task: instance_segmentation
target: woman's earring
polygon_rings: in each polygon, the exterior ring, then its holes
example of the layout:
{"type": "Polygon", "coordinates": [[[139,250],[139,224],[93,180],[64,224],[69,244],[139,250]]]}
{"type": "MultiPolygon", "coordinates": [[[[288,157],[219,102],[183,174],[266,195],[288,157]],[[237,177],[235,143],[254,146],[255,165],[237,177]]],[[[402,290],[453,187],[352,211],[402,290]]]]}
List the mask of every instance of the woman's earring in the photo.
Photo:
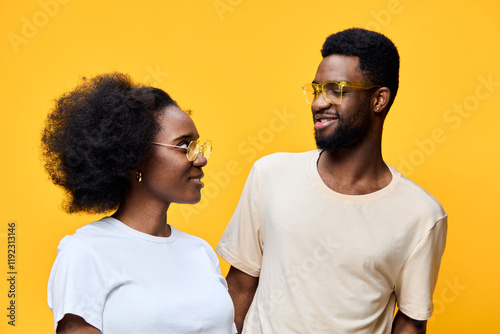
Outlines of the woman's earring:
{"type": "Polygon", "coordinates": [[[140,172],[137,172],[136,177],[137,181],[140,182],[142,181],[142,172],[138,171],[140,172]]]}

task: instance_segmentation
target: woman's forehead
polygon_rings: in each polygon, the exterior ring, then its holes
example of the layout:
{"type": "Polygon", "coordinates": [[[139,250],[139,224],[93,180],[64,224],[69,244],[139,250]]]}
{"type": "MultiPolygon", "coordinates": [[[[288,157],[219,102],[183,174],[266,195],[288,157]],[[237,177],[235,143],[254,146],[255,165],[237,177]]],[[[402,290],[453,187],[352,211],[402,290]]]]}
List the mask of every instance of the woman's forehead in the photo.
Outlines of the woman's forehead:
{"type": "Polygon", "coordinates": [[[183,137],[191,139],[198,139],[198,133],[195,125],[193,121],[189,115],[188,115],[177,106],[167,106],[164,110],[159,116],[160,130],[158,134],[158,140],[164,140],[171,141],[177,138],[183,137]]]}

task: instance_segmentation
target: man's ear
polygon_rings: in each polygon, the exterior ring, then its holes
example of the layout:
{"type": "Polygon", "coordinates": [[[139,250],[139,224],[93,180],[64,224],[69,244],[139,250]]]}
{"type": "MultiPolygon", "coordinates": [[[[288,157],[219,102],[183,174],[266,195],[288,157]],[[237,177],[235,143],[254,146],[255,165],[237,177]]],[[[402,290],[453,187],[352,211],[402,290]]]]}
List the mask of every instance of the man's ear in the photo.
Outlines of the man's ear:
{"type": "Polygon", "coordinates": [[[388,106],[391,95],[390,89],[386,87],[382,87],[377,89],[373,96],[372,103],[372,110],[376,113],[381,113],[385,114],[387,111],[388,106]]]}

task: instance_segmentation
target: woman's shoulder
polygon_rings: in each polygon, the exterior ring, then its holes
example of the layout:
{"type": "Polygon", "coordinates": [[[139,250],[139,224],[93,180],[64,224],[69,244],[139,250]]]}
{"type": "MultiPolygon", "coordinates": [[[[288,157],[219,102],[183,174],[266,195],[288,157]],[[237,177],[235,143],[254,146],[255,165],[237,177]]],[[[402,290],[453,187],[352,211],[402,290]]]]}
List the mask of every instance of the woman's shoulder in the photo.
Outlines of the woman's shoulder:
{"type": "Polygon", "coordinates": [[[71,235],[66,235],[59,243],[58,252],[64,248],[70,247],[72,249],[79,249],[83,251],[87,249],[92,248],[92,244],[106,238],[112,234],[113,227],[111,223],[104,218],[103,219],[89,223],[79,228],[71,235]]]}
{"type": "Polygon", "coordinates": [[[171,227],[172,231],[176,234],[176,240],[180,242],[185,243],[187,247],[189,247],[194,250],[195,249],[202,249],[208,254],[211,259],[215,260],[217,257],[213,248],[206,240],[200,237],[190,234],[181,231],[172,226],[171,227]]]}
{"type": "Polygon", "coordinates": [[[171,225],[170,226],[173,234],[175,234],[176,238],[177,239],[183,242],[189,243],[192,244],[202,245],[203,247],[207,247],[211,248],[210,244],[204,239],[200,237],[184,232],[171,225]]]}

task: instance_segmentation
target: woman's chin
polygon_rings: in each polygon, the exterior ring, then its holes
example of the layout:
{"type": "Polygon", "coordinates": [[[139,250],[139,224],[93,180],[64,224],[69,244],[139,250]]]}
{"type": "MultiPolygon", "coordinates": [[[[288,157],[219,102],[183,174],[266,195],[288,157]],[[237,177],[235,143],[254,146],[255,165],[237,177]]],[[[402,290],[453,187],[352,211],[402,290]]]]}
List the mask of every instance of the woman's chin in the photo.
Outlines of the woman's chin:
{"type": "Polygon", "coordinates": [[[187,198],[182,201],[178,202],[178,204],[196,204],[200,202],[201,200],[201,194],[202,193],[198,192],[199,193],[190,198],[187,198]]]}

